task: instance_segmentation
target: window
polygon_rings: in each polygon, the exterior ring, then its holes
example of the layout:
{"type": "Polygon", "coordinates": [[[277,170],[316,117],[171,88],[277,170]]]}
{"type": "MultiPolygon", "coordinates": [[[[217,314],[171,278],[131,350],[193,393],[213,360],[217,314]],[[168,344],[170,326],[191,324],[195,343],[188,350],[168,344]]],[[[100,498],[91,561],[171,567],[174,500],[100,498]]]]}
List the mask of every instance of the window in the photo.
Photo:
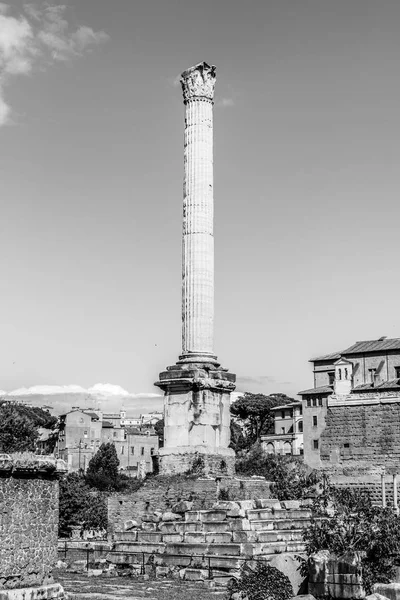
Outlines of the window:
{"type": "Polygon", "coordinates": [[[342,373],[341,369],[338,369],[338,379],[341,380],[342,378],[342,373]]]}
{"type": "Polygon", "coordinates": [[[84,437],[87,437],[88,433],[86,429],[84,432],[84,437]]]}
{"type": "Polygon", "coordinates": [[[117,437],[117,432],[113,432],[113,437],[117,437]]]}
{"type": "Polygon", "coordinates": [[[313,426],[316,427],[317,425],[318,419],[317,421],[317,416],[315,415],[313,415],[313,426]]]}
{"type": "Polygon", "coordinates": [[[154,450],[156,450],[152,447],[150,450],[150,454],[153,455],[154,455],[154,450]]]}
{"type": "Polygon", "coordinates": [[[303,421],[299,421],[298,424],[298,432],[302,433],[303,431],[303,421]]]}
{"type": "Polygon", "coordinates": [[[328,371],[328,377],[329,385],[333,385],[334,383],[335,377],[335,373],[334,371],[330,371],[329,373],[328,371]]]}
{"type": "Polygon", "coordinates": [[[348,377],[348,370],[349,369],[345,368],[345,378],[347,381],[348,377]]]}
{"type": "Polygon", "coordinates": [[[344,443],[344,448],[350,448],[350,444],[347,442],[348,443],[344,443]]]}
{"type": "Polygon", "coordinates": [[[285,411],[281,411],[281,418],[284,419],[285,417],[285,411]]]}
{"type": "Polygon", "coordinates": [[[143,447],[141,447],[141,454],[143,457],[144,453],[145,448],[143,447]]]}
{"type": "Polygon", "coordinates": [[[135,449],[134,446],[131,446],[131,454],[134,455],[135,451],[134,453],[135,449]]]}
{"type": "Polygon", "coordinates": [[[307,407],[311,407],[311,400],[309,397],[307,400],[307,407]]]}
{"type": "Polygon", "coordinates": [[[317,440],[313,440],[313,448],[314,450],[318,450],[319,446],[319,441],[317,440]]]}
{"type": "Polygon", "coordinates": [[[302,406],[300,406],[299,413],[301,416],[302,414],[302,406]]]}
{"type": "Polygon", "coordinates": [[[323,405],[322,397],[319,397],[318,400],[318,405],[321,406],[323,405]]]}
{"type": "Polygon", "coordinates": [[[400,378],[400,366],[396,366],[395,369],[395,374],[396,378],[400,378]]]}
{"type": "Polygon", "coordinates": [[[312,403],[314,407],[317,406],[317,398],[313,398],[313,399],[312,403]]]}
{"type": "Polygon", "coordinates": [[[124,454],[124,446],[121,446],[121,455],[124,454]]]}
{"type": "Polygon", "coordinates": [[[285,434],[285,427],[282,427],[281,430],[281,434],[285,434]]]}
{"type": "Polygon", "coordinates": [[[368,370],[370,374],[370,382],[373,383],[374,383],[375,379],[376,368],[370,368],[372,369],[368,369],[368,370]]]}

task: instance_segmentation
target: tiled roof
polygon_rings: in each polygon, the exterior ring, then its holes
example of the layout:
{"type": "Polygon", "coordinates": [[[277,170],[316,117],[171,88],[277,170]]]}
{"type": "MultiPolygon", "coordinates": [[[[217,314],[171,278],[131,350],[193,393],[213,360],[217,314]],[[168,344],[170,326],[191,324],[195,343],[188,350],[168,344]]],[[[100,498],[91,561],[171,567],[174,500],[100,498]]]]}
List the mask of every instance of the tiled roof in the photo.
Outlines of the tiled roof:
{"type": "Polygon", "coordinates": [[[364,384],[354,387],[352,391],[356,393],[362,391],[377,391],[375,390],[382,391],[388,389],[396,390],[400,390],[400,379],[396,379],[385,381],[376,385],[372,385],[371,383],[364,384]]]}
{"type": "Polygon", "coordinates": [[[384,339],[365,341],[359,341],[354,344],[340,354],[345,355],[372,352],[376,352],[392,350],[400,350],[400,338],[394,338],[392,339],[384,339]]]}
{"type": "Polygon", "coordinates": [[[277,406],[270,409],[271,411],[275,410],[279,410],[293,407],[298,406],[299,406],[302,404],[300,400],[284,405],[277,406]]]}
{"type": "Polygon", "coordinates": [[[328,360],[333,361],[334,361],[341,357],[341,353],[339,352],[335,352],[329,354],[313,358],[309,360],[309,362],[322,361],[328,360]]]}
{"type": "Polygon", "coordinates": [[[114,425],[108,421],[102,421],[102,428],[114,428],[114,425]]]}
{"type": "Polygon", "coordinates": [[[299,395],[311,395],[332,394],[333,392],[333,387],[329,386],[320,386],[322,387],[313,388],[305,390],[298,392],[299,395]]]}

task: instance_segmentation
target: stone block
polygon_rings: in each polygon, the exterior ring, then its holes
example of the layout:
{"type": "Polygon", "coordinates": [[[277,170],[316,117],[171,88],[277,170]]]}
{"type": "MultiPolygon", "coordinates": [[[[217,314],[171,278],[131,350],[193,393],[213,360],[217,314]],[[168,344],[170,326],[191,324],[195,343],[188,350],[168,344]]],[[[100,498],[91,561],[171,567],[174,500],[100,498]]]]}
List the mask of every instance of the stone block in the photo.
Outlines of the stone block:
{"type": "Polygon", "coordinates": [[[196,543],[194,544],[201,543],[205,543],[206,541],[206,533],[204,532],[188,532],[184,534],[184,542],[187,543],[196,543]]]}
{"type": "Polygon", "coordinates": [[[239,517],[244,518],[246,517],[246,513],[245,509],[241,508],[237,502],[231,501],[227,501],[223,502],[218,502],[212,506],[212,510],[222,510],[226,511],[226,517],[239,517]]]}
{"type": "Polygon", "coordinates": [[[227,515],[225,510],[208,510],[206,511],[198,511],[199,513],[199,520],[204,523],[214,522],[217,521],[217,522],[225,520],[227,515]]]}
{"type": "Polygon", "coordinates": [[[184,541],[184,534],[174,533],[170,534],[163,534],[162,537],[162,541],[165,543],[179,543],[184,541]]]}
{"type": "Polygon", "coordinates": [[[182,519],[182,516],[183,515],[172,512],[168,512],[168,511],[162,514],[161,520],[164,522],[178,521],[182,519]]]}
{"type": "Polygon", "coordinates": [[[59,584],[50,584],[36,587],[0,590],[0,600],[63,600],[67,597],[61,585],[59,584]]]}
{"type": "Polygon", "coordinates": [[[134,520],[129,520],[124,522],[124,530],[127,531],[131,530],[131,529],[139,527],[138,526],[138,522],[134,520]]]}
{"type": "Polygon", "coordinates": [[[249,525],[249,529],[253,530],[254,531],[260,531],[273,530],[274,528],[274,522],[271,520],[254,520],[252,521],[248,521],[249,525]]]}
{"type": "Polygon", "coordinates": [[[142,526],[141,524],[142,530],[151,531],[156,531],[157,527],[157,523],[155,522],[142,522],[142,526]]]}
{"type": "Polygon", "coordinates": [[[220,533],[210,532],[205,534],[205,542],[213,544],[228,543],[232,542],[232,538],[233,536],[232,532],[222,532],[220,533]]]}
{"type": "Polygon", "coordinates": [[[258,541],[258,532],[254,531],[234,531],[232,534],[232,541],[235,543],[243,543],[254,542],[258,541]]]}
{"type": "Polygon", "coordinates": [[[287,509],[293,510],[293,509],[297,510],[300,509],[301,505],[301,502],[298,500],[290,500],[286,501],[282,501],[281,504],[282,508],[287,509]]]}
{"type": "Polygon", "coordinates": [[[160,522],[157,528],[159,532],[166,533],[173,533],[177,532],[177,524],[173,522],[160,522]]]}
{"type": "Polygon", "coordinates": [[[95,577],[100,576],[103,574],[103,570],[101,569],[89,569],[87,572],[87,576],[90,577],[95,577]]]}
{"type": "Polygon", "coordinates": [[[156,523],[160,522],[161,519],[159,515],[151,514],[145,514],[143,515],[142,516],[142,522],[151,523],[156,523]]]}
{"type": "Polygon", "coordinates": [[[184,521],[186,522],[176,523],[174,524],[174,528],[176,532],[181,533],[194,532],[198,532],[202,530],[202,523],[199,521],[192,522],[188,522],[184,521]]]}
{"type": "MultiPolygon", "coordinates": [[[[201,526],[201,530],[205,532],[209,532],[218,533],[227,532],[232,530],[231,524],[230,522],[226,520],[227,521],[223,521],[217,522],[218,521],[210,522],[205,522],[200,524],[201,526]]],[[[238,521],[235,518],[234,521],[238,521]]]]}
{"type": "Polygon", "coordinates": [[[251,510],[255,508],[256,507],[255,500],[239,500],[238,503],[240,507],[241,508],[245,510],[251,510]]]}
{"type": "Polygon", "coordinates": [[[137,541],[138,530],[130,530],[132,531],[116,532],[115,535],[115,540],[130,541],[137,541]]]}
{"type": "Polygon", "coordinates": [[[269,519],[273,517],[273,514],[272,509],[266,508],[264,509],[257,509],[247,510],[247,517],[249,521],[258,520],[262,520],[269,519]]]}
{"type": "Polygon", "coordinates": [[[275,499],[256,499],[255,501],[256,505],[256,509],[257,508],[281,509],[281,504],[279,500],[275,499]]]}
{"type": "MultiPolygon", "coordinates": [[[[279,519],[279,518],[288,519],[310,519],[312,515],[311,510],[307,509],[297,509],[299,510],[291,509],[283,509],[279,510],[277,509],[273,511],[273,517],[279,519]]],[[[267,516],[263,518],[268,518],[267,516]]]]}
{"type": "Polygon", "coordinates": [[[186,568],[185,571],[184,579],[186,580],[193,581],[203,581],[209,578],[209,575],[208,570],[204,569],[186,568]]]}
{"type": "Polygon", "coordinates": [[[156,577],[164,576],[168,576],[168,575],[170,571],[169,567],[165,566],[156,566],[156,577]]]}
{"type": "Polygon", "coordinates": [[[247,519],[229,519],[228,521],[230,530],[235,531],[245,531],[250,530],[250,521],[247,519]]]}
{"type": "Polygon", "coordinates": [[[139,542],[143,542],[158,543],[164,541],[162,540],[163,536],[161,532],[154,532],[138,531],[137,534],[137,541],[139,542]]]}
{"type": "Polygon", "coordinates": [[[372,590],[374,594],[379,594],[386,597],[390,600],[400,600],[400,583],[391,583],[387,584],[381,583],[377,583],[373,585],[372,590]]]}

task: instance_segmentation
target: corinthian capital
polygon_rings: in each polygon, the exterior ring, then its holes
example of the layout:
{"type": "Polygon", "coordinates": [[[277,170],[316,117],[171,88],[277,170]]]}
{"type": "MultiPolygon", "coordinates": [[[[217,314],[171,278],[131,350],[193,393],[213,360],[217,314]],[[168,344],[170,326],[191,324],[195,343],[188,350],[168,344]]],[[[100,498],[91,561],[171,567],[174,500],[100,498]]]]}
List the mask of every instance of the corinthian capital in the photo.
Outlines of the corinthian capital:
{"type": "Polygon", "coordinates": [[[211,66],[204,62],[203,62],[188,69],[182,73],[180,81],[182,86],[184,102],[186,104],[189,100],[196,99],[206,99],[213,101],[216,76],[216,66],[211,66]]]}

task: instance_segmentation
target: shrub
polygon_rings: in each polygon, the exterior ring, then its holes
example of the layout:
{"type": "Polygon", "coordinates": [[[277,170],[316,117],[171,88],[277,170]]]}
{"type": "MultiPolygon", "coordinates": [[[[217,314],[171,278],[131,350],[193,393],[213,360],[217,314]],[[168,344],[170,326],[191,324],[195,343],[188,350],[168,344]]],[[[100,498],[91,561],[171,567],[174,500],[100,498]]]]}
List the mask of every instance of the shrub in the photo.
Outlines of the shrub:
{"type": "Polygon", "coordinates": [[[238,474],[242,474],[247,476],[256,475],[264,476],[268,480],[274,482],[272,490],[273,496],[281,500],[291,500],[300,499],[309,496],[321,478],[317,471],[312,470],[308,467],[298,458],[293,456],[271,455],[267,455],[262,449],[261,444],[258,443],[253,445],[250,451],[242,457],[236,460],[236,470],[238,474]]]}
{"type": "Polygon", "coordinates": [[[350,552],[360,552],[364,584],[367,592],[371,592],[373,584],[377,582],[388,583],[394,576],[394,555],[400,552],[400,519],[391,509],[373,506],[369,494],[349,489],[334,489],[328,483],[324,493],[314,501],[314,513],[317,518],[313,518],[309,527],[303,530],[303,536],[306,546],[306,552],[308,556],[320,550],[328,550],[333,553],[340,555],[350,552]]]}
{"type": "Polygon", "coordinates": [[[276,568],[260,560],[257,563],[254,570],[246,564],[242,567],[241,572],[240,579],[231,581],[228,587],[228,592],[231,594],[239,592],[242,597],[246,597],[250,600],[264,600],[267,598],[270,600],[287,600],[294,596],[292,586],[287,576],[276,568]]]}

